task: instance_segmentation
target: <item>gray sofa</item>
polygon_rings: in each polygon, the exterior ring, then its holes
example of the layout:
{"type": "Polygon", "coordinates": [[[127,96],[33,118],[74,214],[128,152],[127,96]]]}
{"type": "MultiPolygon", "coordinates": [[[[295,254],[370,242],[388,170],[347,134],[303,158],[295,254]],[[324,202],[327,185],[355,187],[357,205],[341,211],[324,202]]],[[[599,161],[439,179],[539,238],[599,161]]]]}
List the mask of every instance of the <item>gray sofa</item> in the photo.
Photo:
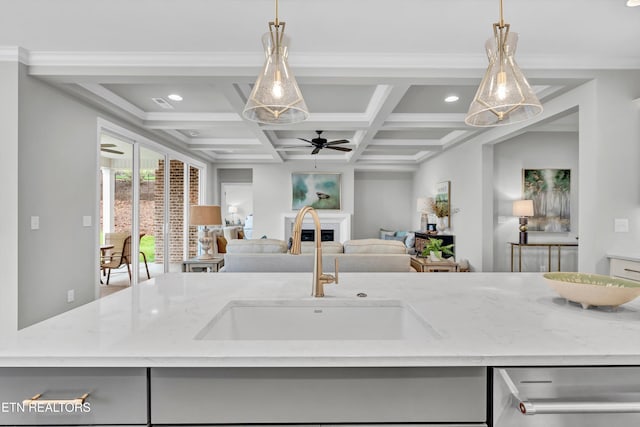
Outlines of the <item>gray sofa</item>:
{"type": "MultiPolygon", "coordinates": [[[[323,242],[323,268],[325,272],[333,272],[335,260],[337,257],[340,272],[404,272],[413,271],[410,265],[410,256],[401,242],[376,239],[347,240],[343,245],[337,242],[323,242]]],[[[311,272],[313,268],[313,261],[315,244],[311,242],[303,242],[301,255],[292,255],[287,252],[287,244],[283,241],[272,239],[258,239],[256,240],[233,240],[228,243],[225,258],[225,265],[222,271],[229,272],[311,272]]]]}

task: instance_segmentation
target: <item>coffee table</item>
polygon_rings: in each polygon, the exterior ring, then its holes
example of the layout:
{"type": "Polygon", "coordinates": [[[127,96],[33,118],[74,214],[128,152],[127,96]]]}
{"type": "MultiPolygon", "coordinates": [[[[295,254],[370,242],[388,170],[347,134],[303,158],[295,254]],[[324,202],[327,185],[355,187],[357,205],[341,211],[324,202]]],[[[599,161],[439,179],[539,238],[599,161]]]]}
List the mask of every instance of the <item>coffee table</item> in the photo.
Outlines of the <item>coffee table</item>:
{"type": "Polygon", "coordinates": [[[446,259],[439,261],[432,261],[429,257],[425,257],[411,256],[411,265],[416,271],[421,272],[459,272],[459,264],[454,261],[450,261],[446,259]]]}
{"type": "Polygon", "coordinates": [[[215,257],[211,259],[202,259],[194,258],[187,260],[182,261],[182,272],[218,272],[224,265],[224,257],[215,257]]]}

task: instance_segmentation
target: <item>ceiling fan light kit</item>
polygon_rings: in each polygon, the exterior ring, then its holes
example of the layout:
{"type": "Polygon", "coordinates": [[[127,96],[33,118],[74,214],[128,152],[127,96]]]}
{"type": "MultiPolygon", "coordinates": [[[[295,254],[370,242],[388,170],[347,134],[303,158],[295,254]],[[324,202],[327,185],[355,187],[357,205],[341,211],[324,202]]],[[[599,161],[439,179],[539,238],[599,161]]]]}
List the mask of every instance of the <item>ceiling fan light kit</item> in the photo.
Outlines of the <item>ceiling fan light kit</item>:
{"type": "Polygon", "coordinates": [[[258,76],[242,114],[247,120],[268,124],[291,124],[305,121],[309,116],[309,112],[300,90],[287,62],[288,54],[288,37],[284,35],[285,23],[278,20],[278,0],[276,0],[276,16],[274,21],[269,22],[269,32],[265,33],[262,38],[266,57],[262,72],[258,76]]]}
{"type": "Polygon", "coordinates": [[[517,33],[510,32],[510,25],[504,22],[503,15],[503,1],[500,0],[500,21],[493,24],[494,37],[486,41],[485,47],[489,61],[489,65],[476,93],[464,122],[470,126],[483,127],[506,125],[527,120],[541,113],[543,108],[526,78],[516,63],[514,58],[518,37],[517,33]]]}

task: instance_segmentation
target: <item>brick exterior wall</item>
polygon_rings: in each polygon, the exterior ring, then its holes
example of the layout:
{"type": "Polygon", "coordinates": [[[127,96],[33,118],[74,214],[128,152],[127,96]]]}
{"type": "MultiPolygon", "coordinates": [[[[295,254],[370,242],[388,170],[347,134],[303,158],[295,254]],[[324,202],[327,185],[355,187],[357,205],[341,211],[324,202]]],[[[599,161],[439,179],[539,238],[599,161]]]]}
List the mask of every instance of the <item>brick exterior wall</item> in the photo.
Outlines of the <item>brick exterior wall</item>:
{"type": "MultiPolygon", "coordinates": [[[[171,160],[169,170],[170,176],[169,199],[170,236],[169,249],[169,262],[174,263],[181,262],[183,258],[184,201],[184,163],[177,160],[171,160]]],[[[159,159],[156,175],[154,217],[154,233],[156,237],[156,263],[164,263],[164,234],[162,229],[164,209],[164,161],[159,159]]],[[[189,204],[198,204],[199,184],[199,169],[191,167],[189,175],[189,204]]],[[[189,258],[196,256],[197,252],[197,227],[189,227],[189,258]]]]}

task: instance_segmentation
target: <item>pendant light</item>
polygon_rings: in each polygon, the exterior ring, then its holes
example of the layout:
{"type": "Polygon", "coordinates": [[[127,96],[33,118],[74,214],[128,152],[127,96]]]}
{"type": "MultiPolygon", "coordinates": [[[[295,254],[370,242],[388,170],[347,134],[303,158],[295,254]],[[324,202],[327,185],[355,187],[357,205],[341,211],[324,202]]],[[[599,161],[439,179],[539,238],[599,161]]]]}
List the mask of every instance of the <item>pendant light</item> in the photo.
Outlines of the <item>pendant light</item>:
{"type": "Polygon", "coordinates": [[[500,0],[500,21],[493,24],[494,37],[487,40],[485,47],[489,61],[489,65],[469,109],[465,121],[468,125],[480,127],[498,126],[515,123],[529,119],[542,112],[543,107],[514,59],[518,35],[509,31],[510,25],[504,22],[503,15],[503,1],[500,0]]]}
{"type": "Polygon", "coordinates": [[[276,16],[274,21],[269,22],[269,31],[263,35],[262,42],[264,46],[266,59],[262,72],[257,78],[243,112],[244,117],[249,120],[267,124],[290,124],[304,121],[310,116],[301,92],[287,62],[289,39],[284,35],[285,27],[285,22],[280,22],[278,18],[278,0],[275,0],[275,6],[276,16]]]}

